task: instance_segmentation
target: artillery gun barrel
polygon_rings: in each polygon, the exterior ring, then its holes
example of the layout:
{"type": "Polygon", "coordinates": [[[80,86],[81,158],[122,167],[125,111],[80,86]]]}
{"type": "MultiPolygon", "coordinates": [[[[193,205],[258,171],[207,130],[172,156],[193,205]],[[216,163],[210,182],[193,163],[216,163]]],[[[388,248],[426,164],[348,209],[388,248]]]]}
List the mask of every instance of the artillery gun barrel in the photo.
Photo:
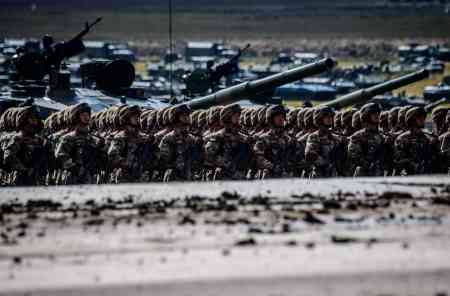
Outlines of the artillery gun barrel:
{"type": "Polygon", "coordinates": [[[444,103],[448,102],[448,100],[447,98],[443,98],[441,99],[426,105],[424,108],[427,113],[433,111],[434,108],[444,103]]]}
{"type": "Polygon", "coordinates": [[[250,99],[251,97],[274,89],[285,84],[294,82],[307,77],[321,73],[330,69],[336,64],[334,60],[327,58],[319,61],[276,74],[263,78],[252,81],[245,82],[203,97],[192,100],[186,103],[190,107],[193,109],[205,109],[215,105],[223,105],[246,99],[250,99]]]}
{"type": "Polygon", "coordinates": [[[340,109],[354,104],[356,103],[360,104],[364,104],[375,96],[380,95],[393,90],[416,82],[424,79],[429,76],[429,72],[426,70],[421,70],[416,72],[405,75],[382,83],[368,88],[362,89],[356,91],[326,103],[322,104],[336,109],[340,109]]]}

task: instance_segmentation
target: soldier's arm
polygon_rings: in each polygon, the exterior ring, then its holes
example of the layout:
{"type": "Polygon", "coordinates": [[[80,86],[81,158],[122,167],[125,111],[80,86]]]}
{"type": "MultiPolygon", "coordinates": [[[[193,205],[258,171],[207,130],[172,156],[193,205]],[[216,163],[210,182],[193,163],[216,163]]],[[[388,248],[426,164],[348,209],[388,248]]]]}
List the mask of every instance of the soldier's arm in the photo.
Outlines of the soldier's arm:
{"type": "Polygon", "coordinates": [[[305,159],[308,161],[316,161],[319,159],[320,153],[320,142],[314,135],[310,135],[307,140],[305,150],[305,159]]]}
{"type": "Polygon", "coordinates": [[[214,138],[210,138],[206,141],[204,152],[205,150],[205,158],[208,162],[213,163],[218,167],[222,167],[224,164],[224,160],[223,155],[219,155],[220,147],[220,143],[218,139],[214,138]]]}
{"type": "Polygon", "coordinates": [[[275,165],[269,160],[265,157],[265,153],[266,145],[267,145],[264,139],[258,139],[255,144],[253,148],[253,150],[258,168],[261,169],[272,169],[275,165]]]}
{"type": "Polygon", "coordinates": [[[62,163],[63,167],[63,168],[68,169],[74,166],[76,164],[74,164],[70,154],[71,147],[70,143],[71,142],[64,138],[63,137],[57,145],[55,151],[55,159],[62,163]]]}
{"type": "Polygon", "coordinates": [[[350,137],[350,140],[347,149],[347,154],[349,158],[349,160],[354,167],[359,166],[363,166],[361,167],[367,168],[369,165],[365,159],[364,154],[364,152],[362,146],[362,141],[363,140],[358,137],[350,137]]]}
{"type": "Polygon", "coordinates": [[[161,162],[168,164],[168,163],[170,159],[171,151],[171,146],[169,137],[164,136],[159,145],[159,158],[161,162]]]}
{"type": "Polygon", "coordinates": [[[20,141],[21,140],[16,137],[12,137],[8,142],[4,150],[4,159],[3,159],[6,166],[14,170],[22,171],[26,170],[26,168],[22,161],[20,159],[18,155],[20,150],[20,141]]]}
{"type": "Polygon", "coordinates": [[[119,167],[123,166],[123,165],[126,160],[122,155],[122,151],[125,149],[125,145],[124,141],[120,138],[114,138],[112,140],[107,153],[108,154],[108,158],[111,163],[112,167],[119,167]]]}

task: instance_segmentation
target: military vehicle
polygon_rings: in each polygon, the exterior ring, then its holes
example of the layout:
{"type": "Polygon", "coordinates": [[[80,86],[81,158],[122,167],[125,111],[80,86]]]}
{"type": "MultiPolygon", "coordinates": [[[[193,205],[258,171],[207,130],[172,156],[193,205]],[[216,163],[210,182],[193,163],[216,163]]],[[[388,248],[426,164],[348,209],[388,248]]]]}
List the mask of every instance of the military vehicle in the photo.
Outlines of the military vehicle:
{"type": "Polygon", "coordinates": [[[405,75],[370,87],[362,89],[356,91],[340,97],[334,100],[326,102],[321,105],[326,105],[336,109],[340,109],[352,105],[362,105],[366,103],[377,95],[381,95],[385,93],[416,82],[424,79],[429,77],[429,73],[427,70],[421,70],[416,72],[405,75]]]}

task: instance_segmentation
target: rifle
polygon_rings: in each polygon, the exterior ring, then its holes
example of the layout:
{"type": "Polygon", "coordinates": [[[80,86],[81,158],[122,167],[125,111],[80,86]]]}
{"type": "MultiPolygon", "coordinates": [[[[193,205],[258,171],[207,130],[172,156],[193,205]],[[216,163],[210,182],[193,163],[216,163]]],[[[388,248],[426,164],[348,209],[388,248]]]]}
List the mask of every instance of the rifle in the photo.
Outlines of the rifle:
{"type": "Polygon", "coordinates": [[[102,17],[98,17],[93,23],[89,24],[89,22],[86,22],[85,25],[85,29],[76,35],[72,40],[77,40],[81,39],[96,25],[100,22],[102,21],[102,17]]]}

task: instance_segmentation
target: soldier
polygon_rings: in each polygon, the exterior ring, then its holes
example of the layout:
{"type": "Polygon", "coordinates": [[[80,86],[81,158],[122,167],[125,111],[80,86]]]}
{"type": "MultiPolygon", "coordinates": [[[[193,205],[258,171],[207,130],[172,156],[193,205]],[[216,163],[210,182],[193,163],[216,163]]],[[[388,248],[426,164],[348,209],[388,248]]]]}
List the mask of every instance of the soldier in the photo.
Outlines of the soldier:
{"type": "Polygon", "coordinates": [[[314,133],[317,129],[314,123],[314,114],[315,108],[305,107],[304,112],[300,113],[298,120],[303,120],[303,130],[297,136],[295,140],[296,144],[296,152],[294,155],[297,165],[295,170],[294,175],[304,178],[310,175],[312,167],[312,162],[305,160],[305,152],[307,140],[310,135],[314,133]]]}
{"type": "Polygon", "coordinates": [[[69,108],[69,124],[72,128],[71,131],[62,136],[59,143],[56,148],[55,155],[56,160],[62,164],[63,171],[60,184],[92,184],[97,183],[95,176],[97,172],[97,161],[100,159],[107,160],[99,155],[101,140],[92,136],[89,129],[91,114],[91,109],[87,103],[81,103],[69,108]]]}
{"type": "Polygon", "coordinates": [[[149,144],[145,136],[140,131],[139,121],[141,112],[140,108],[137,106],[132,106],[122,105],[116,111],[116,117],[118,120],[118,132],[116,133],[111,141],[107,154],[112,169],[111,180],[114,183],[135,182],[139,181],[144,169],[146,166],[145,160],[149,158],[150,149],[149,144]]]}
{"type": "Polygon", "coordinates": [[[445,123],[448,128],[447,132],[443,133],[440,137],[440,150],[442,166],[445,168],[443,171],[448,174],[450,174],[450,111],[448,111],[446,115],[445,122],[445,123]]]}
{"type": "Polygon", "coordinates": [[[374,103],[368,103],[361,108],[360,113],[363,128],[352,135],[349,140],[348,149],[348,159],[351,163],[350,167],[354,177],[363,176],[382,176],[384,172],[383,169],[384,151],[384,140],[378,129],[380,114],[381,110],[379,105],[374,103]]]}
{"type": "Polygon", "coordinates": [[[379,122],[379,129],[383,135],[388,135],[389,131],[389,121],[388,123],[389,112],[387,111],[383,111],[380,113],[379,122]]]}
{"type": "Polygon", "coordinates": [[[355,131],[353,127],[352,126],[352,120],[354,113],[356,113],[358,110],[354,108],[351,108],[341,112],[341,121],[342,131],[342,135],[346,137],[350,137],[355,131]]]}
{"type": "Polygon", "coordinates": [[[2,116],[8,115],[12,115],[9,120],[16,131],[10,134],[7,141],[3,143],[3,163],[5,171],[7,175],[7,181],[8,185],[15,185],[26,186],[43,184],[43,175],[46,170],[47,159],[43,149],[44,145],[44,140],[38,135],[42,128],[42,122],[35,108],[31,107],[12,108],[13,110],[9,113],[5,112],[2,116]]]}
{"type": "Polygon", "coordinates": [[[432,127],[432,131],[434,136],[438,137],[445,133],[447,128],[446,127],[446,116],[450,108],[446,106],[439,106],[435,108],[434,108],[431,115],[432,127]]]}
{"type": "Polygon", "coordinates": [[[253,147],[257,172],[257,178],[263,179],[268,178],[279,178],[287,175],[287,163],[288,157],[287,152],[288,146],[291,140],[284,128],[286,113],[286,111],[284,107],[280,105],[275,105],[268,108],[266,112],[266,122],[269,126],[269,130],[265,133],[259,134],[255,140],[256,142],[253,147]]]}
{"type": "Polygon", "coordinates": [[[397,121],[396,130],[394,135],[397,137],[403,133],[407,131],[406,116],[407,111],[413,107],[411,106],[404,106],[399,109],[398,114],[397,121]]]}
{"type": "Polygon", "coordinates": [[[288,132],[288,135],[292,138],[296,136],[296,135],[299,131],[297,127],[297,117],[298,113],[303,109],[299,108],[296,108],[292,110],[291,110],[287,113],[286,122],[286,123],[285,127],[288,132]]]}
{"type": "Polygon", "coordinates": [[[173,130],[164,136],[159,146],[160,156],[160,161],[166,164],[166,169],[163,180],[164,182],[173,181],[187,181],[192,180],[192,150],[195,139],[188,132],[190,121],[189,115],[191,111],[189,107],[183,104],[184,105],[175,106],[170,109],[169,116],[169,121],[173,128],[173,130]]]}
{"type": "Polygon", "coordinates": [[[360,110],[359,110],[355,112],[352,117],[352,125],[353,133],[352,135],[356,132],[362,129],[363,128],[362,126],[360,110]]]}
{"type": "MultiPolygon", "coordinates": [[[[398,124],[397,126],[398,118],[398,113],[401,108],[399,107],[395,107],[389,110],[388,118],[389,130],[392,135],[397,133],[398,131],[398,124]]],[[[393,142],[392,143],[393,145],[393,142]]]]}
{"type": "Polygon", "coordinates": [[[333,121],[333,130],[336,134],[340,135],[342,134],[342,130],[341,113],[343,112],[337,111],[334,116],[333,121]]]}
{"type": "Polygon", "coordinates": [[[410,175],[430,173],[432,170],[433,160],[432,155],[435,151],[431,137],[423,132],[425,121],[427,114],[423,107],[413,107],[407,111],[405,118],[407,131],[398,136],[395,142],[395,156],[394,161],[396,173],[404,175],[410,175]]]}
{"type": "Polygon", "coordinates": [[[220,113],[223,107],[224,106],[216,106],[209,108],[207,118],[208,127],[207,128],[203,135],[204,137],[208,135],[216,132],[223,128],[220,121],[220,113]]]}
{"type": "Polygon", "coordinates": [[[342,148],[342,141],[340,137],[332,133],[331,129],[333,122],[334,111],[330,107],[325,106],[319,107],[314,110],[313,118],[315,126],[318,130],[308,136],[305,151],[305,160],[310,162],[312,165],[312,171],[310,175],[311,178],[320,177],[331,177],[337,175],[338,167],[338,161],[342,158],[343,154],[341,150],[342,148]]]}
{"type": "Polygon", "coordinates": [[[236,180],[245,178],[247,166],[244,163],[248,163],[250,151],[246,142],[247,140],[245,136],[239,132],[239,121],[241,113],[241,107],[237,104],[233,104],[225,107],[221,110],[220,119],[224,128],[219,131],[205,137],[205,157],[209,163],[214,163],[214,171],[207,172],[207,180],[236,180]]]}

